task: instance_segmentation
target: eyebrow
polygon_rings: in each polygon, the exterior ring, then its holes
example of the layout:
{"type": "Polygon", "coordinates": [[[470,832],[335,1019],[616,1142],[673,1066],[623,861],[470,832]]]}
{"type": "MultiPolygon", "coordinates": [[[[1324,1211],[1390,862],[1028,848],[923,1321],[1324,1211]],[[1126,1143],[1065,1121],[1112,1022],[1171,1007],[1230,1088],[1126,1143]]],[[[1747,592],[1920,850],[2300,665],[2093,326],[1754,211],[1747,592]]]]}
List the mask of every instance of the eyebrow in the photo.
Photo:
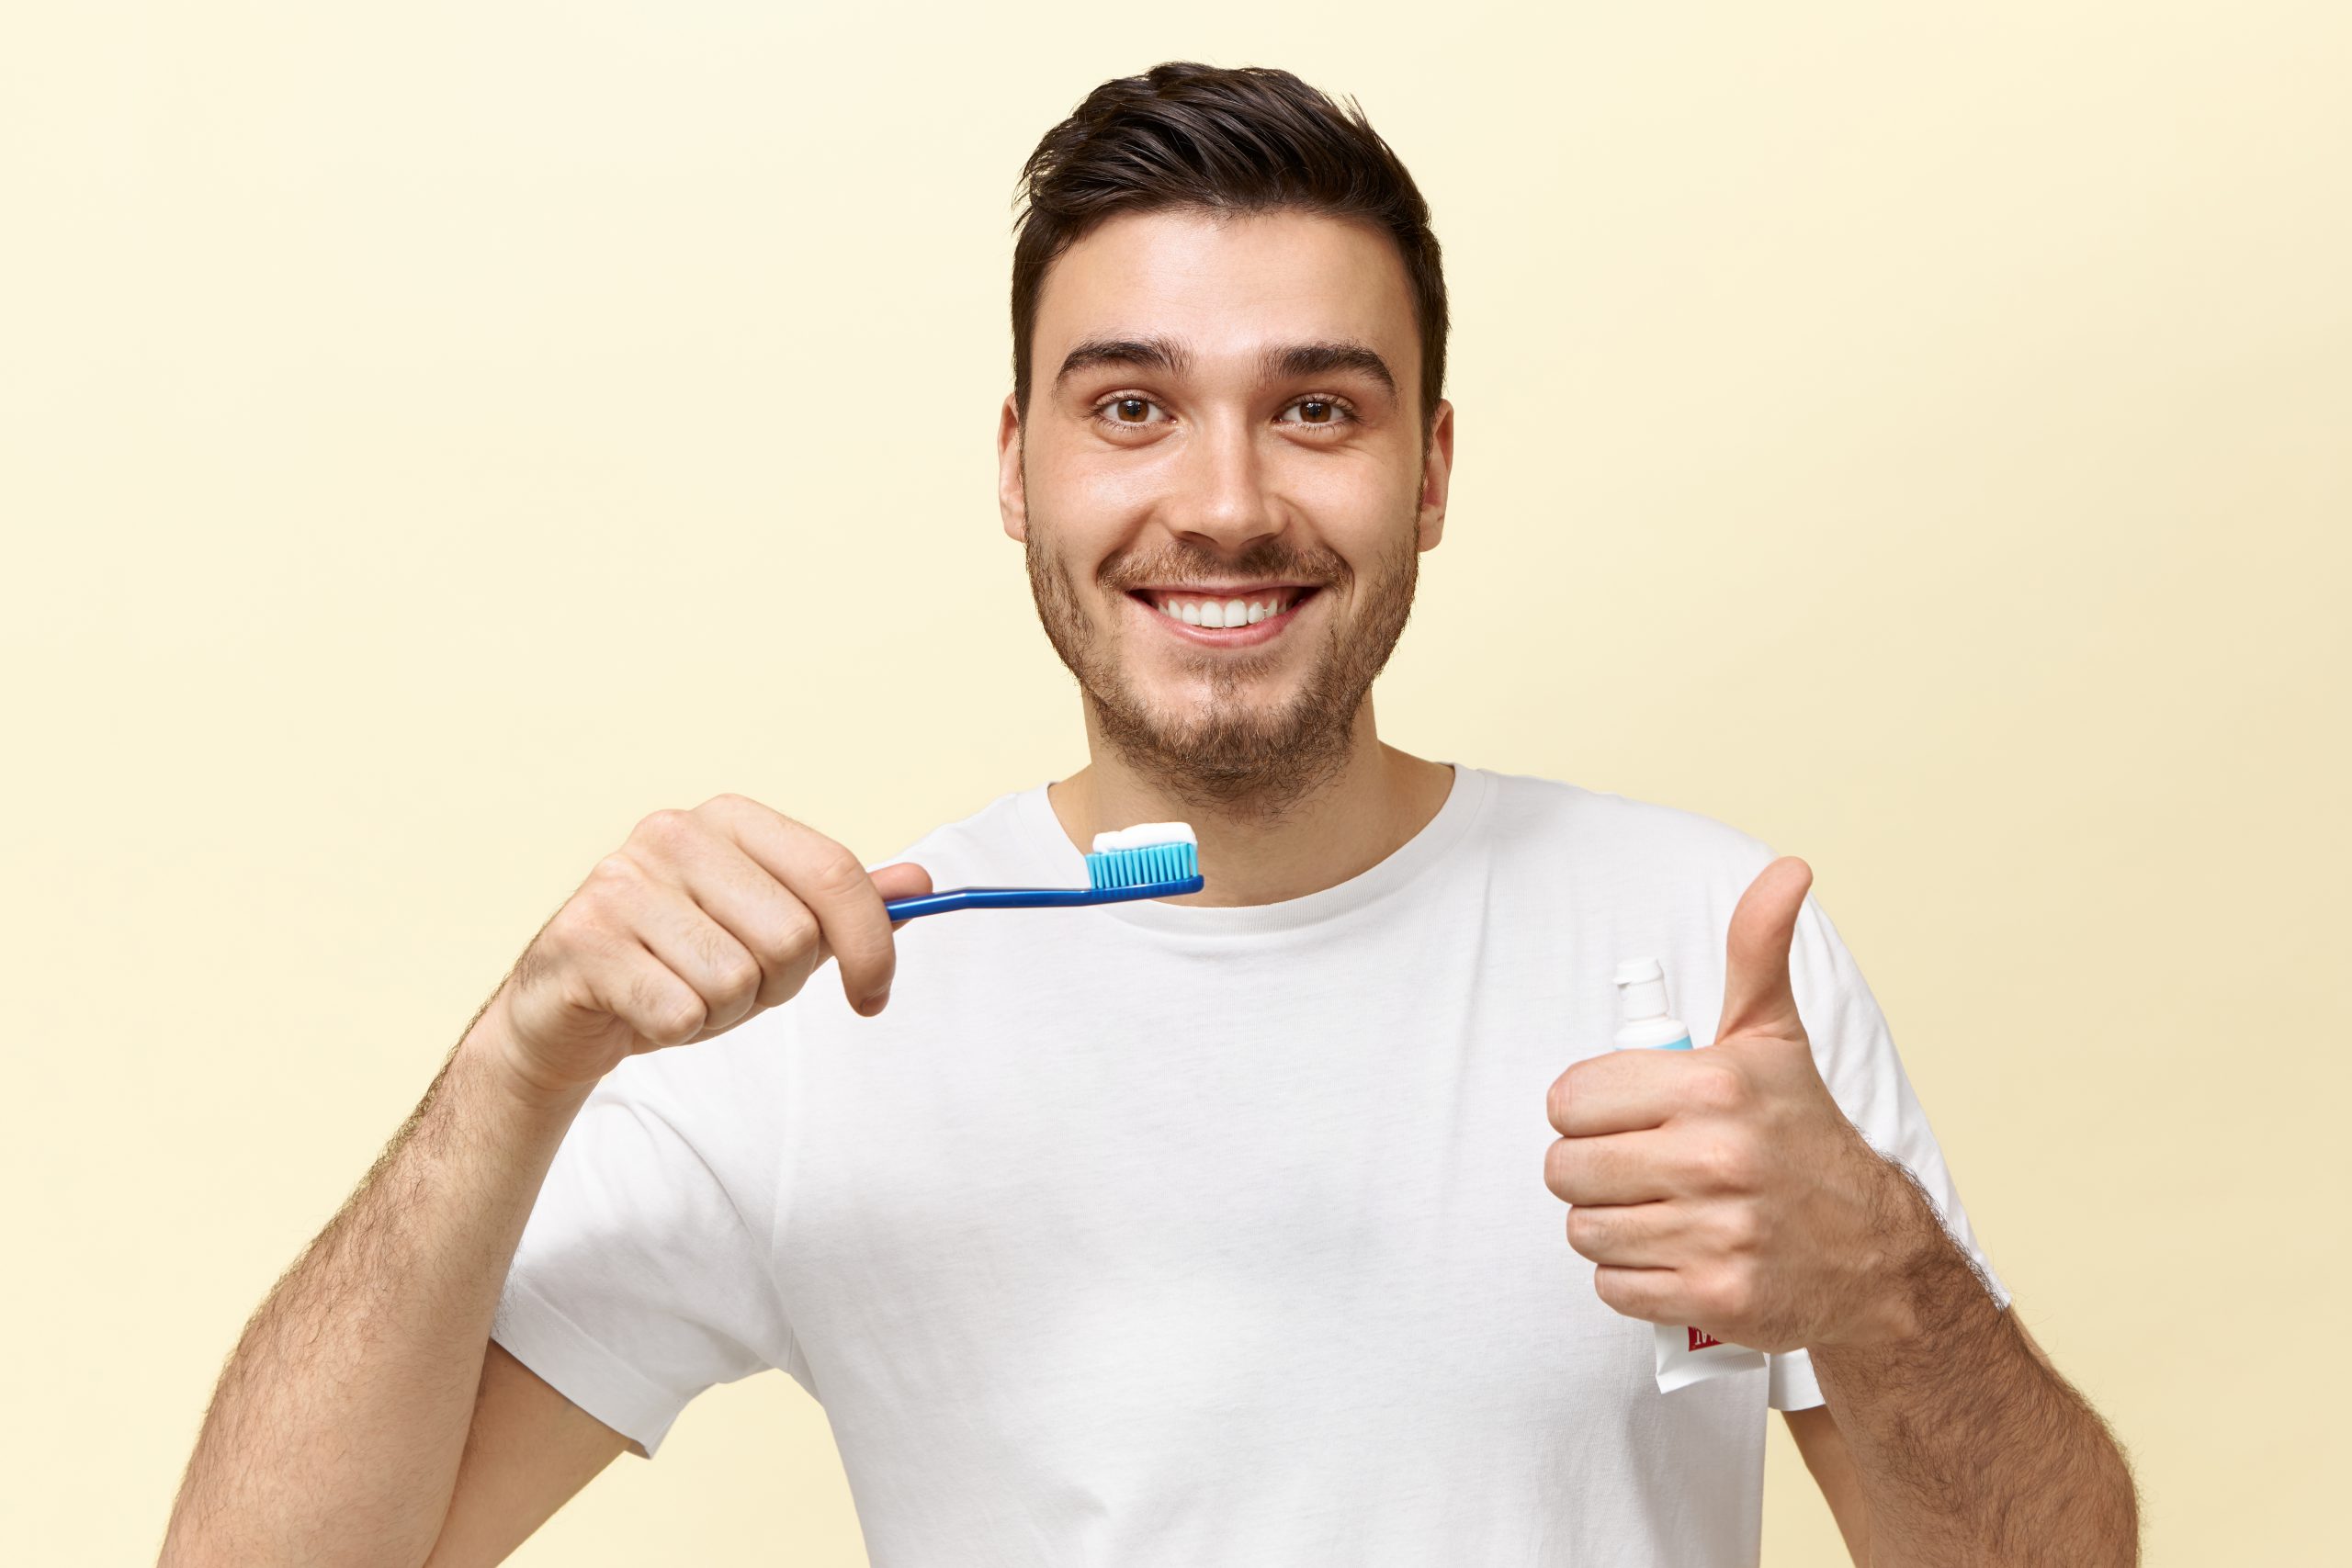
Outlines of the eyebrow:
{"type": "Polygon", "coordinates": [[[1056,378],[1057,386],[1075,374],[1099,367],[1120,365],[1180,376],[1189,368],[1192,357],[1182,344],[1166,337],[1088,339],[1075,345],[1066,356],[1056,378]]]}
{"type": "Polygon", "coordinates": [[[1393,395],[1396,389],[1395,378],[1381,355],[1367,345],[1359,343],[1336,341],[1291,345],[1267,350],[1261,359],[1261,373],[1267,381],[1292,380],[1338,372],[1353,372],[1365,375],[1393,395]]]}
{"type": "MultiPolygon", "coordinates": [[[[1329,341],[1269,347],[1261,356],[1261,375],[1268,382],[1293,380],[1341,371],[1365,375],[1393,395],[1397,383],[1383,357],[1367,344],[1346,341],[1329,341]]],[[[1182,342],[1163,335],[1136,338],[1099,338],[1081,341],[1067,354],[1055,378],[1057,387],[1078,373],[1105,366],[1125,366],[1172,375],[1184,375],[1192,367],[1192,354],[1182,342]]]]}

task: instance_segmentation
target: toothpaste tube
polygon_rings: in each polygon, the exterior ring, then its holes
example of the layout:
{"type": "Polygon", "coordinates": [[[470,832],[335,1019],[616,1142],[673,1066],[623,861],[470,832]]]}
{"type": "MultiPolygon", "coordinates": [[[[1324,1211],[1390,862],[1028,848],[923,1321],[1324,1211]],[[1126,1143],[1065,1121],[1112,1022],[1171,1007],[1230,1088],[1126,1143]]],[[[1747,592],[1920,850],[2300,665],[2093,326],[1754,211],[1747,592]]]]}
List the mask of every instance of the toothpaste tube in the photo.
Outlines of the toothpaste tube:
{"type": "MultiPolygon", "coordinates": [[[[1615,971],[1621,1024],[1612,1040],[1615,1049],[1690,1049],[1694,1047],[1687,1026],[1669,1013],[1662,964],[1656,957],[1623,959],[1615,971]]],[[[1662,1393],[1715,1376],[1766,1368],[1764,1354],[1749,1348],[1715,1339],[1696,1326],[1654,1324],[1656,1379],[1662,1393]]]]}

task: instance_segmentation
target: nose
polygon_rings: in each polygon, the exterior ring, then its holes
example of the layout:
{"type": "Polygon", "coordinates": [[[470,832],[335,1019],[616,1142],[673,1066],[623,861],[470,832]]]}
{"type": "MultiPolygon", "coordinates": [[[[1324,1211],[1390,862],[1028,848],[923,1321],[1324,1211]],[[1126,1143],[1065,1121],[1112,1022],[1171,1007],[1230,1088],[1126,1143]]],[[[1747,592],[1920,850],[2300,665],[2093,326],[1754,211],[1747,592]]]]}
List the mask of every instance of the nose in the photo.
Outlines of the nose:
{"type": "Polygon", "coordinates": [[[1236,555],[1261,538],[1281,531],[1278,510],[1267,488],[1265,466],[1247,420],[1224,420],[1199,426],[1171,476],[1174,485],[1163,501],[1162,515],[1172,531],[1206,549],[1236,555]]]}

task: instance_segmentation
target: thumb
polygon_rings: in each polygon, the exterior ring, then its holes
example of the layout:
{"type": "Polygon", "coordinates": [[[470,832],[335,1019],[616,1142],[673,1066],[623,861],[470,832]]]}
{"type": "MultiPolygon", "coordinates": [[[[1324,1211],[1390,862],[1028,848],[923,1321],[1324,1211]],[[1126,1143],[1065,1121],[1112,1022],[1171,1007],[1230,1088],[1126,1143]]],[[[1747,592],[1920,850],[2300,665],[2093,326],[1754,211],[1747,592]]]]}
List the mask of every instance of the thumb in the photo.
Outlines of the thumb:
{"type": "Polygon", "coordinates": [[[912,863],[894,863],[876,869],[870,873],[870,880],[885,900],[925,895],[934,890],[927,869],[912,863]]]}
{"type": "Polygon", "coordinates": [[[1716,1036],[1718,1042],[1743,1033],[1803,1039],[1804,1034],[1793,995],[1788,963],[1796,920],[1812,880],[1810,866],[1796,856],[1780,856],[1764,868],[1746,890],[1734,911],[1728,933],[1724,1008],[1716,1036]]]}

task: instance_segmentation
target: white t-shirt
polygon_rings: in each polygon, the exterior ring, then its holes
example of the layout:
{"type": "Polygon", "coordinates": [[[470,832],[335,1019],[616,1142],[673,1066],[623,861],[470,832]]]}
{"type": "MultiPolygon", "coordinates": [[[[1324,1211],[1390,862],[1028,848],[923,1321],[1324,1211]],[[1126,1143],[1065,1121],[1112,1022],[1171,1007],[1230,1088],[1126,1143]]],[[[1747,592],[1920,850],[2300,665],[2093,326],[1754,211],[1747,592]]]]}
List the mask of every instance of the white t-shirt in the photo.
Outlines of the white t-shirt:
{"type": "MultiPolygon", "coordinates": [[[[1090,908],[955,912],[902,927],[891,1007],[872,1021],[851,1013],[829,970],[790,1002],[716,1040],[628,1059],[592,1093],[565,1139],[522,1238],[492,1335],[574,1403],[653,1453],[683,1406],[703,1388],[780,1366],[824,1405],[876,1568],[1061,1564],[1754,1564],[1768,1410],[1821,1403],[1804,1352],[1663,1395],[1655,1387],[1651,1325],[1605,1307],[1544,1178],[1548,1086],[1570,1063],[1611,1048],[1620,958],[1656,954],[1697,1045],[1713,1039],[1732,908],[1772,851],[1707,817],[1563,784],[1461,766],[1443,807],[1408,844],[1358,877],[1298,899],[1234,908],[1137,902],[1090,908]]],[[[1915,1171],[2004,1304],[1872,997],[1827,918],[1808,895],[1791,953],[1794,991],[1826,1084],[1871,1144],[1915,1171]]],[[[1039,786],[1006,795],[910,847],[936,885],[1085,885],[1083,863],[1039,786]]]]}

